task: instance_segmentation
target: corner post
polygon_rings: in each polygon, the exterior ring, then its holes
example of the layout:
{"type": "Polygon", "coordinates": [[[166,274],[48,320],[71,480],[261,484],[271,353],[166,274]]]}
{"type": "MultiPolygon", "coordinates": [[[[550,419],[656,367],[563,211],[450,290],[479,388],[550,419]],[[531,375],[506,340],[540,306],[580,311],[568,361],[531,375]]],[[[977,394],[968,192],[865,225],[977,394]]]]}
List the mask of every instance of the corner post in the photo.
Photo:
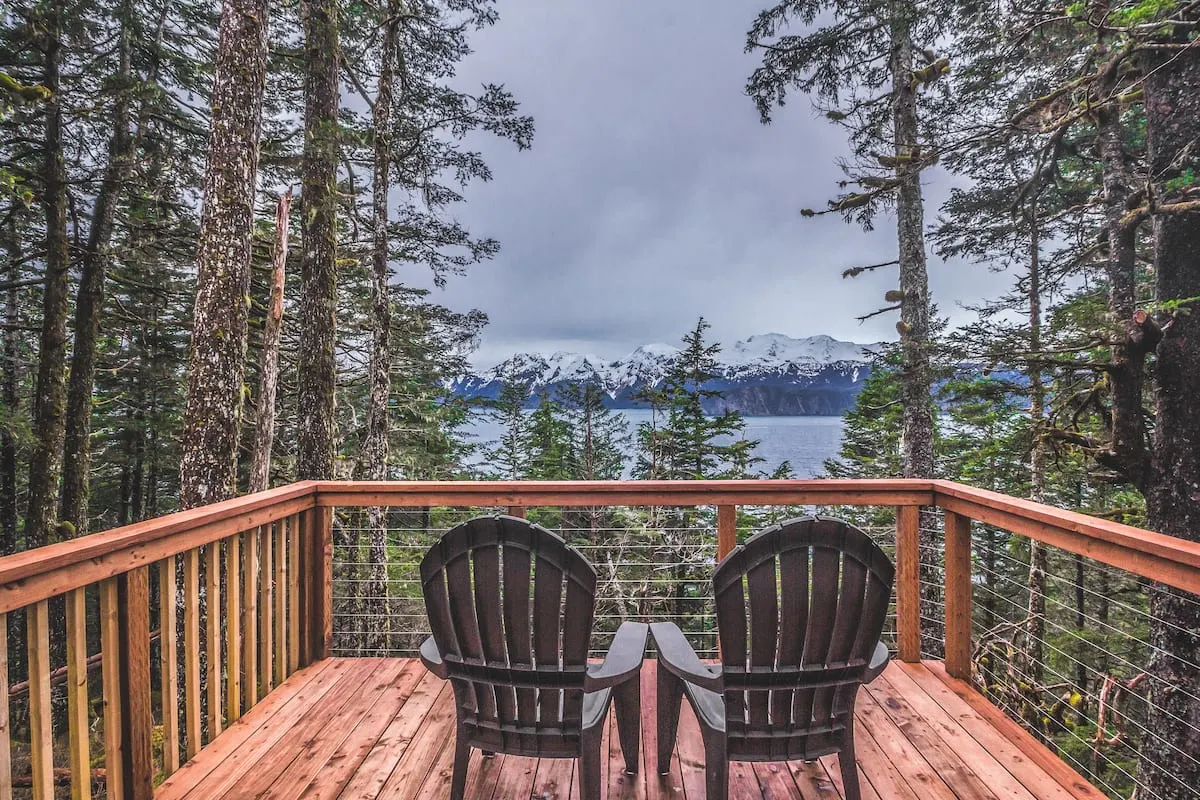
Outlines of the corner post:
{"type": "Polygon", "coordinates": [[[912,663],[920,662],[921,632],[920,547],[919,534],[920,506],[898,506],[897,511],[896,548],[896,592],[898,655],[901,661],[912,663]]]}
{"type": "Polygon", "coordinates": [[[332,649],[332,507],[319,506],[300,513],[301,553],[301,572],[299,580],[301,606],[300,623],[300,652],[301,667],[330,656],[332,649]]]}
{"type": "Polygon", "coordinates": [[[945,511],[945,664],[949,676],[969,681],[971,675],[972,629],[971,519],[954,512],[945,511]]]}

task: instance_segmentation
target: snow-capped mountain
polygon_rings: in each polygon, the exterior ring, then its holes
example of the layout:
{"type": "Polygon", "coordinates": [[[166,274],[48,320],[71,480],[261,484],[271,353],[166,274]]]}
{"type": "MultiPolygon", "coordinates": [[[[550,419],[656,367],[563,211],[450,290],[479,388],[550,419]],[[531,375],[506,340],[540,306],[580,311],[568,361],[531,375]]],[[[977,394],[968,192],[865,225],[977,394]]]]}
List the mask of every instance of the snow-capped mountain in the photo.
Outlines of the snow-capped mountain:
{"type": "MultiPolygon", "coordinates": [[[[709,404],[713,413],[732,408],[748,415],[817,415],[840,414],[852,404],[880,346],[840,341],[824,335],[798,339],[770,332],[748,338],[722,350],[712,387],[724,393],[709,404]]],[[[531,404],[539,393],[555,390],[571,383],[593,384],[604,388],[612,408],[633,408],[640,404],[632,398],[639,390],[660,384],[679,350],[676,346],[658,343],[641,346],[624,358],[609,362],[592,355],[558,352],[551,355],[519,354],[477,374],[466,374],[453,381],[450,388],[460,396],[471,398],[496,398],[507,380],[530,386],[531,404]]]]}

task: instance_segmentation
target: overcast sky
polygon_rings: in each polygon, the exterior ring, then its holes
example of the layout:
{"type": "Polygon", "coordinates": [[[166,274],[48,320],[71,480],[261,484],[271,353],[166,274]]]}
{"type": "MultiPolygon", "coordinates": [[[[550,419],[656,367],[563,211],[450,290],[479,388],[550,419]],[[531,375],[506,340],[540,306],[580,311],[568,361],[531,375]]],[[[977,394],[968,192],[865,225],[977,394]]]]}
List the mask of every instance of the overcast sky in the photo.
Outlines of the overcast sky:
{"type": "MultiPolygon", "coordinates": [[[[507,142],[483,141],[483,149],[495,175],[492,183],[474,185],[458,214],[476,235],[495,236],[503,245],[499,257],[454,280],[438,299],[455,309],[480,308],[491,317],[475,362],[487,366],[515,352],[573,350],[615,359],[647,341],[676,343],[701,314],[712,323],[714,338],[727,343],[756,333],[821,334],[862,342],[895,339],[894,314],[859,323],[854,318],[881,306],[883,293],[896,285],[894,269],[843,281],[843,268],[895,258],[895,231],[889,217],[870,235],[832,215],[804,220],[799,209],[824,206],[841,174],[834,163],[846,150],[844,132],[815,115],[806,99],[798,95],[770,126],[763,126],[743,88],[756,57],[743,53],[744,33],[767,0],[502,0],[498,25],[475,35],[475,51],[459,74],[467,83],[504,82],[536,122],[534,146],[521,154],[507,142]]],[[[1009,279],[975,265],[930,260],[933,299],[955,324],[968,318],[961,305],[1001,291],[1009,279]]],[[[940,198],[946,189],[929,176],[926,196],[940,198]]]]}

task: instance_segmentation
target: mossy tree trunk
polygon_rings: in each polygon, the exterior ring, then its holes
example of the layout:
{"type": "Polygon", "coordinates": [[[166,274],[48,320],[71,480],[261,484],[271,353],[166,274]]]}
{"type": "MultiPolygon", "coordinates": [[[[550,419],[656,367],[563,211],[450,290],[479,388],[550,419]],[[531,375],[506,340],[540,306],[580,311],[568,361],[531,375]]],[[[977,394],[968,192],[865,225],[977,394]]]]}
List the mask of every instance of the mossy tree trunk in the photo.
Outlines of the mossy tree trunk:
{"type": "Polygon", "coordinates": [[[267,52],[267,0],[225,0],[222,10],[218,50],[213,87],[211,136],[204,185],[194,316],[189,360],[188,393],[183,427],[180,472],[180,505],[186,509],[232,497],[236,489],[237,444],[242,412],[252,237],[267,52]]]}
{"type": "Polygon", "coordinates": [[[72,526],[74,536],[88,533],[88,502],[91,444],[92,398],[95,380],[97,342],[105,295],[105,283],[112,256],[110,249],[117,207],[128,179],[133,147],[130,116],[131,70],[131,6],[126,2],[122,7],[116,96],[112,113],[112,132],[104,174],[94,205],[89,233],[81,265],[81,278],[75,307],[74,338],[67,389],[63,480],[60,518],[72,526]]]}
{"type": "Polygon", "coordinates": [[[289,239],[291,188],[277,202],[275,240],[272,258],[272,273],[263,338],[255,432],[248,488],[249,492],[260,492],[270,488],[270,466],[274,437],[279,369],[279,356],[282,330],[283,304],[289,239]]]}
{"type": "Polygon", "coordinates": [[[337,229],[339,138],[339,106],[337,0],[303,0],[300,5],[305,37],[305,136],[301,170],[301,219],[302,235],[299,355],[298,360],[298,479],[332,479],[333,475],[336,373],[337,229]]]}
{"type": "MultiPolygon", "coordinates": [[[[903,358],[902,373],[902,466],[904,478],[932,478],[934,474],[934,422],[931,396],[930,305],[924,231],[924,206],[920,181],[922,160],[918,125],[917,82],[913,80],[914,57],[911,27],[918,12],[911,2],[898,0],[890,5],[892,104],[896,165],[896,207],[901,301],[899,325],[903,358]]],[[[923,650],[933,653],[940,652],[941,640],[939,576],[935,517],[929,510],[922,511],[920,529],[923,650]]]]}
{"type": "Polygon", "coordinates": [[[66,377],[65,372],[70,258],[67,231],[67,179],[65,168],[63,117],[63,99],[60,95],[60,71],[63,46],[61,39],[64,9],[61,5],[47,6],[42,26],[44,67],[43,84],[51,94],[46,106],[43,161],[40,198],[45,217],[45,273],[38,367],[33,405],[34,443],[29,469],[28,507],[24,531],[26,548],[33,548],[49,543],[56,528],[58,489],[62,461],[66,396],[66,377]]]}
{"type": "MultiPolygon", "coordinates": [[[[1153,192],[1161,212],[1155,218],[1154,276],[1158,304],[1182,303],[1183,309],[1164,308],[1163,335],[1156,348],[1156,424],[1153,441],[1153,480],[1146,488],[1148,524],[1155,530],[1192,541],[1200,541],[1200,392],[1200,210],[1185,205],[1200,167],[1196,143],[1200,137],[1200,51],[1180,35],[1173,49],[1156,49],[1146,65],[1145,99],[1149,168],[1154,180],[1153,192]]],[[[1151,589],[1152,642],[1157,652],[1152,662],[1151,711],[1147,727],[1171,747],[1146,743],[1147,757],[1139,767],[1149,795],[1167,800],[1193,799],[1200,782],[1200,763],[1194,757],[1200,750],[1200,677],[1200,621],[1197,617],[1195,597],[1158,584],[1151,589]]]]}
{"type": "MultiPolygon", "coordinates": [[[[392,324],[388,223],[391,173],[394,92],[393,87],[400,21],[400,2],[392,0],[388,5],[380,47],[380,70],[373,112],[372,245],[372,279],[371,292],[372,346],[369,371],[370,387],[363,454],[364,472],[369,480],[388,479],[389,433],[388,403],[391,390],[391,367],[390,344],[392,324]]],[[[369,523],[368,567],[369,573],[365,594],[370,603],[363,645],[369,650],[382,650],[387,647],[389,635],[387,509],[372,506],[368,511],[369,523]]]]}

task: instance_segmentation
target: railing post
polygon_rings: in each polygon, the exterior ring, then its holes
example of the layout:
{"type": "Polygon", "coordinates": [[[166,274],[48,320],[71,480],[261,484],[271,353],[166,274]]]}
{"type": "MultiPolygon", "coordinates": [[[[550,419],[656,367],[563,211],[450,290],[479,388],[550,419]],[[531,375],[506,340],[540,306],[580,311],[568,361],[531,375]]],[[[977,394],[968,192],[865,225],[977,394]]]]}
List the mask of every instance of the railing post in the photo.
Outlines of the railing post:
{"type": "Polygon", "coordinates": [[[898,656],[902,661],[912,663],[920,661],[921,653],[921,598],[920,575],[920,506],[898,506],[897,511],[896,548],[896,591],[898,656]]]}
{"type": "Polygon", "coordinates": [[[733,505],[719,505],[718,510],[718,519],[717,558],[718,562],[731,552],[736,547],[737,531],[737,507],[733,505]]]}
{"type": "Polygon", "coordinates": [[[302,536],[300,585],[301,591],[301,667],[330,656],[332,649],[332,507],[319,506],[301,513],[301,532],[302,536]]]}
{"type": "Polygon", "coordinates": [[[971,546],[971,519],[947,510],[944,514],[945,538],[945,667],[950,676],[969,681],[971,673],[972,593],[971,546]]]}
{"type": "Polygon", "coordinates": [[[519,506],[509,506],[507,509],[507,515],[524,519],[526,518],[526,508],[519,506]]]}
{"type": "Polygon", "coordinates": [[[106,761],[108,795],[115,800],[151,800],[153,793],[152,779],[154,770],[151,736],[153,725],[151,702],[149,627],[149,584],[147,568],[141,567],[104,582],[101,586],[103,677],[105,685],[106,761]]]}

